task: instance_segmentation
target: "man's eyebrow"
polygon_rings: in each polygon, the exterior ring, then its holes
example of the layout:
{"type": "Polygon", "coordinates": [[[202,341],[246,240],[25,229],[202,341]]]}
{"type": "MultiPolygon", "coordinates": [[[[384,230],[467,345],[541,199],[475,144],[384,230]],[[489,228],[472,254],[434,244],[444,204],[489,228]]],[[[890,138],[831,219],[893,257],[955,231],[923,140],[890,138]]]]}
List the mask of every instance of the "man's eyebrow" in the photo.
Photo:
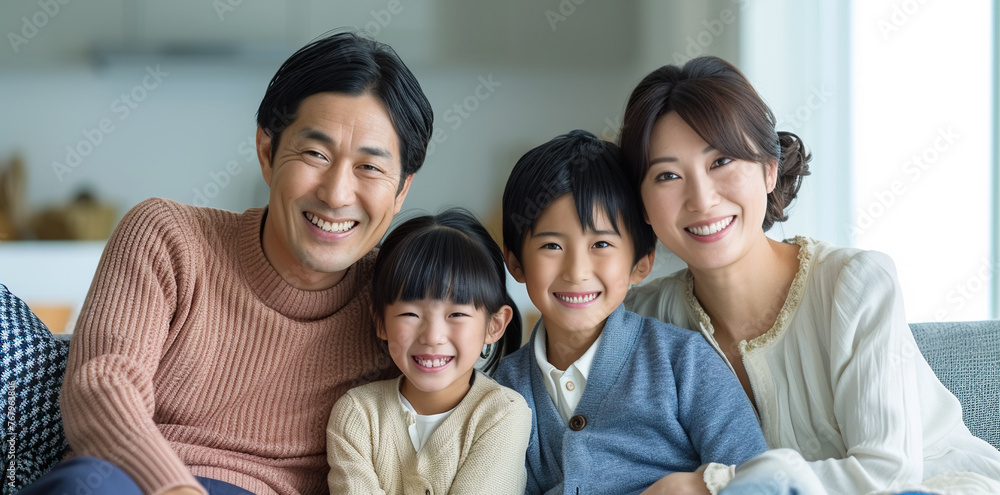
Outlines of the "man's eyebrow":
{"type": "MultiPolygon", "coordinates": [[[[304,139],[317,141],[329,145],[335,144],[334,139],[323,131],[313,128],[306,128],[296,134],[304,139]]],[[[387,159],[392,159],[392,153],[387,149],[381,147],[371,146],[361,146],[359,151],[366,154],[387,159]]]]}
{"type": "Polygon", "coordinates": [[[392,154],[389,150],[380,147],[362,146],[360,149],[360,151],[366,154],[379,157],[388,159],[392,159],[392,154]]]}
{"type": "Polygon", "coordinates": [[[323,132],[319,130],[311,128],[306,128],[298,133],[298,136],[308,140],[313,140],[321,142],[325,144],[334,144],[334,140],[330,136],[323,132]]]}
{"type": "MultiPolygon", "coordinates": [[[[662,157],[651,159],[648,164],[651,166],[658,163],[662,163],[666,162],[668,163],[677,162],[678,160],[676,157],[669,156],[665,157],[662,157]]],[[[712,145],[708,145],[707,147],[703,149],[702,154],[707,154],[715,150],[715,149],[712,145]]]]}

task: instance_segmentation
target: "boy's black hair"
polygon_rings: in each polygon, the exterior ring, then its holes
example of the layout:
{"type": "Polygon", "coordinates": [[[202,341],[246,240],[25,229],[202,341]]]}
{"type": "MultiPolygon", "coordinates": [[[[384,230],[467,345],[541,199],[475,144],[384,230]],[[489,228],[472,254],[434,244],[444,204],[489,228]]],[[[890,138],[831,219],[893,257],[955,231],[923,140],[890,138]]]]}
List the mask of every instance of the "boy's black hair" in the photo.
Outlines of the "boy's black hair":
{"type": "Polygon", "coordinates": [[[651,227],[645,222],[639,198],[635,197],[634,190],[622,170],[620,149],[613,143],[602,140],[587,131],[575,130],[559,136],[529,151],[518,160],[508,179],[502,199],[503,217],[503,243],[520,262],[524,242],[528,234],[532,232],[539,216],[556,199],[566,194],[572,194],[580,222],[585,230],[595,230],[593,215],[596,207],[604,211],[617,234],[625,236],[618,227],[619,218],[624,222],[625,231],[630,235],[634,246],[634,264],[654,250],[656,239],[651,227]]]}
{"type": "Polygon", "coordinates": [[[492,316],[505,304],[513,309],[513,317],[502,337],[494,344],[478,368],[491,375],[502,357],[518,349],[521,341],[521,320],[519,312],[506,288],[506,271],[501,250],[485,228],[472,213],[460,208],[453,208],[436,215],[426,215],[413,218],[396,227],[385,239],[375,261],[372,291],[373,316],[380,327],[384,325],[384,307],[399,301],[411,301],[423,299],[447,300],[460,304],[472,304],[492,316]]]}
{"type": "Polygon", "coordinates": [[[369,94],[381,101],[387,109],[399,141],[401,168],[400,189],[406,177],[417,172],[423,163],[433,128],[433,112],[430,104],[415,77],[390,46],[353,32],[339,32],[314,41],[297,51],[285,61],[270,81],[257,113],[257,124],[273,139],[272,156],[277,151],[282,131],[296,119],[301,101],[316,93],[331,92],[354,96],[369,94]]]}

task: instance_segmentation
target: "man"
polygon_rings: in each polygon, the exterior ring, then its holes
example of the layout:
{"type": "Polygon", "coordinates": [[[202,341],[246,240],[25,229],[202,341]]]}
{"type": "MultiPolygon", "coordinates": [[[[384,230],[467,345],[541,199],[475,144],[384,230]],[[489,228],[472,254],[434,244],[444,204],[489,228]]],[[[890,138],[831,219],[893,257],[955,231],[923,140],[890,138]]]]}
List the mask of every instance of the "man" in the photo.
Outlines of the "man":
{"type": "Polygon", "coordinates": [[[290,57],[271,80],[258,112],[257,153],[270,193],[268,205],[239,214],[152,199],[139,204],[127,214],[109,240],[76,328],[61,396],[66,435],[77,458],[63,463],[22,493],[75,493],[82,478],[90,493],[326,493],[325,427],[332,404],[350,387],[394,374],[395,368],[376,342],[368,308],[372,251],[402,206],[415,172],[421,167],[433,126],[432,110],[416,79],[389,46],[349,33],[340,33],[315,41],[290,57]]]}

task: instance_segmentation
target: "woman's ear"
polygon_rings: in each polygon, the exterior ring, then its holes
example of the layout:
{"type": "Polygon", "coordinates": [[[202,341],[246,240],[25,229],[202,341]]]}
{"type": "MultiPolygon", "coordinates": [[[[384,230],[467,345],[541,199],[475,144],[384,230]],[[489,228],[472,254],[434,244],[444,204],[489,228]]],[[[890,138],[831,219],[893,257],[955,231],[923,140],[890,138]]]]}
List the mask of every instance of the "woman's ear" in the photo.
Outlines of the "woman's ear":
{"type": "Polygon", "coordinates": [[[651,273],[655,258],[655,249],[643,256],[635,265],[632,270],[630,277],[630,285],[636,285],[640,283],[651,273]]]}
{"type": "Polygon", "coordinates": [[[521,283],[525,283],[526,281],[522,267],[516,256],[504,244],[503,249],[505,263],[508,270],[517,282],[521,283]]]}
{"type": "Polygon", "coordinates": [[[775,190],[778,173],[778,164],[777,160],[770,160],[765,166],[765,173],[766,191],[768,195],[775,190]]]}
{"type": "Polygon", "coordinates": [[[511,321],[513,317],[513,309],[508,305],[504,305],[495,313],[491,316],[487,328],[484,344],[491,344],[496,342],[502,337],[507,326],[511,321]]]}

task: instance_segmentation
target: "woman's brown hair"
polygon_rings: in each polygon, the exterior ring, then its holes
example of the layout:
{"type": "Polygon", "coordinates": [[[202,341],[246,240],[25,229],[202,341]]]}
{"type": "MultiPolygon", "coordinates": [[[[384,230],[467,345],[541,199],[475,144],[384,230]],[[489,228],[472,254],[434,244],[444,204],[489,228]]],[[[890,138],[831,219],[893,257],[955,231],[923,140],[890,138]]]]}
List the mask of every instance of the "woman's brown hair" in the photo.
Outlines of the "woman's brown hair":
{"type": "Polygon", "coordinates": [[[718,57],[706,56],[692,59],[682,67],[667,65],[655,70],[644,78],[633,91],[627,103],[620,139],[626,170],[637,193],[649,167],[648,151],[652,129],[657,120],[673,110],[704,140],[725,155],[764,164],[774,160],[779,164],[776,185],[767,198],[767,208],[762,227],[765,232],[775,223],[788,220],[784,210],[795,198],[801,186],[802,178],[810,173],[808,164],[811,157],[800,138],[791,132],[776,131],[774,115],[739,69],[718,57]]]}

